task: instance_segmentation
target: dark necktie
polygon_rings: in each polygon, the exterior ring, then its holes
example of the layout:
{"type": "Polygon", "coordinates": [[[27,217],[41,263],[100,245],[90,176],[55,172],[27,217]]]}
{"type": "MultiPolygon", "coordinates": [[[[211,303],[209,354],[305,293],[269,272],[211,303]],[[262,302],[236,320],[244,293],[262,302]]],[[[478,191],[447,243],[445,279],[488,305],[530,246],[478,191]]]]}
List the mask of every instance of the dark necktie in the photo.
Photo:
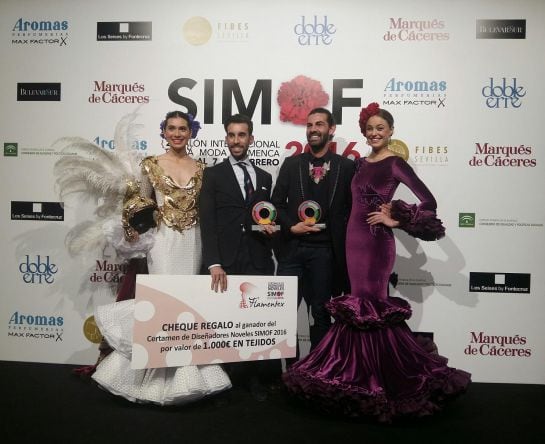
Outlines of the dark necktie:
{"type": "Polygon", "coordinates": [[[245,162],[239,162],[235,164],[240,167],[243,170],[244,180],[245,200],[247,204],[249,202],[251,197],[254,192],[254,188],[251,179],[250,175],[247,169],[246,164],[245,162]]]}

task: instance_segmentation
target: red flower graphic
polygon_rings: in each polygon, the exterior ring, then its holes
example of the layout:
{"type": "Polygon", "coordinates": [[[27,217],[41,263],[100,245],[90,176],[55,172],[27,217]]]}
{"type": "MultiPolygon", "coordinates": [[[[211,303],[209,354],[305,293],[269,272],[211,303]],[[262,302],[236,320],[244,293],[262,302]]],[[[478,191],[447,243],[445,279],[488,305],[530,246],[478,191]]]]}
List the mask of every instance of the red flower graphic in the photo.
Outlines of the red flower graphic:
{"type": "Polygon", "coordinates": [[[307,115],[313,108],[326,106],[329,100],[329,96],[323,89],[320,82],[305,76],[299,75],[290,81],[282,83],[278,91],[277,100],[280,107],[280,120],[286,122],[290,121],[299,125],[305,125],[307,121],[307,115]]]}

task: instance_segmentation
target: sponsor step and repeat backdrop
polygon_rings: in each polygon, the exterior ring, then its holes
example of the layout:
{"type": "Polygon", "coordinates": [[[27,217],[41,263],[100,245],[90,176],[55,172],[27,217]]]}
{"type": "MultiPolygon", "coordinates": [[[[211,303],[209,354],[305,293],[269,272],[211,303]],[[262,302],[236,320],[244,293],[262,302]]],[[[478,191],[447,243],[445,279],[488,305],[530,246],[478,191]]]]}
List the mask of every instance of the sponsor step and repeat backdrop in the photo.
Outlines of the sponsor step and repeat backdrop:
{"type": "MultiPolygon", "coordinates": [[[[396,0],[381,4],[365,0],[325,1],[228,2],[214,1],[195,3],[159,0],[151,8],[147,1],[2,1],[0,5],[0,48],[5,67],[2,77],[0,115],[3,155],[0,161],[2,182],[2,295],[0,299],[0,360],[80,364],[95,362],[100,335],[92,318],[95,306],[112,301],[127,266],[108,244],[72,256],[64,245],[68,231],[80,222],[97,220],[96,201],[68,197],[61,202],[55,183],[54,164],[74,152],[60,151],[54,142],[63,137],[80,136],[110,154],[116,150],[115,126],[126,115],[136,111],[138,125],[132,148],[142,156],[162,153],[158,125],[167,111],[178,109],[195,114],[204,127],[189,148],[192,156],[213,166],[227,155],[222,120],[237,111],[251,115],[256,126],[251,158],[275,176],[284,159],[305,150],[305,106],[325,106],[332,110],[338,123],[332,149],[353,159],[367,154],[367,147],[358,128],[359,109],[374,100],[392,112],[396,121],[392,149],[407,160],[437,197],[439,214],[448,229],[444,239],[426,244],[397,231],[396,287],[391,293],[409,299],[414,312],[409,324],[413,330],[432,337],[452,365],[472,372],[475,381],[545,384],[545,199],[542,192],[545,184],[542,125],[545,67],[543,55],[545,3],[537,1],[478,1],[396,0]]],[[[309,341],[305,308],[299,310],[299,335],[304,345],[309,341]]],[[[417,199],[401,185],[397,197],[413,202],[417,199]]],[[[260,306],[239,308],[254,311],[259,322],[260,306]]]]}

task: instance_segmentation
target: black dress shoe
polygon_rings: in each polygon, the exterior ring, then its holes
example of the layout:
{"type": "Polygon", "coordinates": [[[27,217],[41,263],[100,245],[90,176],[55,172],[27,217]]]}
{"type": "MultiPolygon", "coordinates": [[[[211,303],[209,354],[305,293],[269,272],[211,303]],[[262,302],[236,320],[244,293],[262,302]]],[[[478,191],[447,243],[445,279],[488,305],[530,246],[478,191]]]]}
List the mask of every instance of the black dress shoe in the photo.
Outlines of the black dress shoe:
{"type": "Polygon", "coordinates": [[[254,399],[259,402],[263,402],[267,400],[268,396],[268,393],[264,385],[256,378],[252,378],[250,382],[250,386],[249,386],[251,394],[254,399]]]}

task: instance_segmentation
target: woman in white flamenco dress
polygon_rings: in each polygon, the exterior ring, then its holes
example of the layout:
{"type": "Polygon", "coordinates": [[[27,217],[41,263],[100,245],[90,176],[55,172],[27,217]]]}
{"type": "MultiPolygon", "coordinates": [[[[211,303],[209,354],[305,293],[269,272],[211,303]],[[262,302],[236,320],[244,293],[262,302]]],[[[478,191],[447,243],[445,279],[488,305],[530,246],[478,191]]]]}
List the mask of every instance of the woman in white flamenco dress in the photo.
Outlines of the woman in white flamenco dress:
{"type": "MultiPolygon", "coordinates": [[[[158,208],[157,227],[139,236],[132,231],[127,237],[136,237],[135,245],[151,234],[154,238],[153,245],[147,256],[149,274],[172,274],[189,275],[198,274],[201,266],[201,247],[198,220],[198,199],[201,186],[204,164],[191,159],[186,150],[187,143],[198,128],[198,122],[194,122],[192,116],[175,111],[167,114],[161,125],[161,135],[168,143],[168,150],[165,154],[145,158],[142,162],[141,194],[145,197],[154,197],[158,208]]],[[[134,299],[97,307],[95,315],[97,325],[113,351],[100,361],[92,377],[102,388],[133,402],[167,405],[187,403],[230,388],[232,383],[220,365],[208,365],[139,369],[131,369],[132,335],[134,320],[134,299]]]]}

